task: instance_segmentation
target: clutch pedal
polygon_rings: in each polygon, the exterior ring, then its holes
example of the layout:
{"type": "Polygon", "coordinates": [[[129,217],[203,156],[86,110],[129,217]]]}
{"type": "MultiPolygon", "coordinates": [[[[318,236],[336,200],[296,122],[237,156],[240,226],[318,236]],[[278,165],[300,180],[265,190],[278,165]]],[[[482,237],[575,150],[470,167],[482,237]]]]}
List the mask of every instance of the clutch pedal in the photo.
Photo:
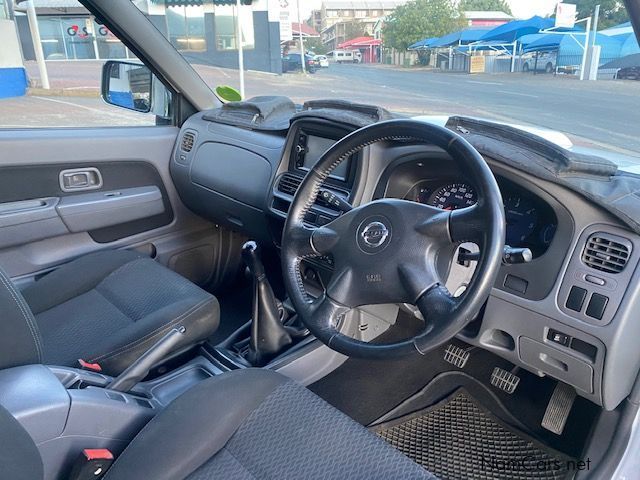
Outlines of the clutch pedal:
{"type": "Polygon", "coordinates": [[[520,377],[514,374],[499,367],[495,367],[492,373],[490,383],[495,387],[509,394],[513,394],[518,386],[520,381],[520,377]]]}
{"type": "Polygon", "coordinates": [[[562,382],[558,382],[551,397],[542,421],[542,427],[558,435],[562,434],[576,397],[576,392],[574,388],[562,382]]]}
{"type": "Polygon", "coordinates": [[[445,361],[457,367],[462,369],[466,364],[470,356],[470,349],[466,350],[458,346],[452,345],[454,344],[450,344],[445,348],[444,359],[445,361]]]}

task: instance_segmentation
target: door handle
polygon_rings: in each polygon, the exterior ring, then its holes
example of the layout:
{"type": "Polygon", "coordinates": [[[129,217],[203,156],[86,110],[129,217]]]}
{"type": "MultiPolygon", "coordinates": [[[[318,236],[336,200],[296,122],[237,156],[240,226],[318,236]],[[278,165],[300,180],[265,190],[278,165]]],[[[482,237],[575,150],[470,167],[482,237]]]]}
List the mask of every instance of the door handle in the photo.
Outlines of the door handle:
{"type": "Polygon", "coordinates": [[[87,168],[62,170],[59,175],[59,182],[61,190],[65,192],[89,190],[102,188],[103,184],[102,177],[100,171],[94,167],[89,167],[87,168]]]}

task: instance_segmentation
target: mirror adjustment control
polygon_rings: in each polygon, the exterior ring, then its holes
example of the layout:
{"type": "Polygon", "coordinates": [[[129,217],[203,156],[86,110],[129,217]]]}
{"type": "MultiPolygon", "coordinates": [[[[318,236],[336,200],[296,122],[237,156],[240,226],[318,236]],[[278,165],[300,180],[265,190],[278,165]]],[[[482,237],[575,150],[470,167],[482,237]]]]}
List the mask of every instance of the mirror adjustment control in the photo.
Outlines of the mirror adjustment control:
{"type": "Polygon", "coordinates": [[[560,345],[568,347],[571,341],[571,337],[570,336],[555,330],[550,329],[547,335],[547,339],[552,342],[560,345]]]}

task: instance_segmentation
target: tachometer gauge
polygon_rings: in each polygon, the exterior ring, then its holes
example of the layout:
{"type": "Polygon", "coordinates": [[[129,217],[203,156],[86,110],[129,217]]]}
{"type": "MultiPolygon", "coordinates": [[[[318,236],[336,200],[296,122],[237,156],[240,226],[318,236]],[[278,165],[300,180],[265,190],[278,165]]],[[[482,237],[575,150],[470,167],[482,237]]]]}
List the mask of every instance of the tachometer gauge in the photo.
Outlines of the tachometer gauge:
{"type": "Polygon", "coordinates": [[[475,190],[470,186],[464,183],[454,183],[445,186],[439,189],[433,194],[429,200],[429,205],[445,210],[453,210],[473,206],[477,201],[477,196],[475,190]]]}
{"type": "Polygon", "coordinates": [[[518,247],[533,233],[537,226],[538,222],[538,212],[533,202],[528,198],[517,195],[514,195],[507,198],[505,202],[506,230],[506,243],[511,246],[518,247]]]}

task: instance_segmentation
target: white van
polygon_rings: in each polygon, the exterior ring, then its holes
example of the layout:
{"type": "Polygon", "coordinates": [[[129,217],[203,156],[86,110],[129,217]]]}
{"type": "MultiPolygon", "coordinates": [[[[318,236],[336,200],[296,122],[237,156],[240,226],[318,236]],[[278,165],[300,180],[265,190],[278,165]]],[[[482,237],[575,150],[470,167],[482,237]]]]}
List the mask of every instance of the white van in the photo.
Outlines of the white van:
{"type": "Polygon", "coordinates": [[[334,50],[331,54],[331,58],[337,63],[360,63],[362,58],[361,52],[357,50],[334,50]]]}

